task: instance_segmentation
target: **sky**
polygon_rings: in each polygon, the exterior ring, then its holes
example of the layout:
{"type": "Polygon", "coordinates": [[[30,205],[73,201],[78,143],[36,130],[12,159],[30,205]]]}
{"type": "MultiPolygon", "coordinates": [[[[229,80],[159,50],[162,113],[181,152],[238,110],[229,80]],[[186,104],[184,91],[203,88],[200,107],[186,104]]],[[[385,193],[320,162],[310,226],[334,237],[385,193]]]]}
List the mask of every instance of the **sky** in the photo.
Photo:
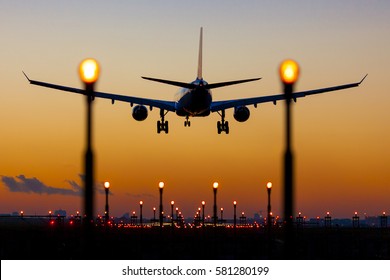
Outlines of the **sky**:
{"type": "MultiPolygon", "coordinates": [[[[144,80],[140,76],[146,76],[189,82],[196,78],[199,31],[203,26],[203,77],[208,83],[262,76],[262,80],[213,90],[213,100],[219,100],[279,94],[282,89],[277,70],[282,60],[292,58],[300,64],[301,74],[295,90],[306,90],[360,81],[368,73],[367,79],[357,88],[303,98],[293,105],[293,150],[295,158],[295,209],[310,217],[323,216],[327,210],[335,217],[351,217],[356,210],[361,215],[378,216],[384,211],[390,212],[390,168],[389,93],[386,83],[390,61],[390,1],[340,1],[180,1],[176,0],[160,1],[1,1],[0,18],[0,128],[0,214],[21,210],[30,214],[46,214],[49,210],[64,209],[70,214],[82,209],[83,159],[85,148],[85,99],[78,95],[29,85],[22,73],[22,69],[33,79],[75,87],[82,87],[77,72],[78,65],[84,58],[95,57],[103,68],[96,90],[126,95],[172,100],[177,88],[144,80]]],[[[168,209],[172,199],[186,217],[193,215],[202,200],[206,200],[206,214],[212,212],[212,182],[219,181],[218,208],[223,207],[227,218],[233,215],[233,200],[237,201],[237,210],[252,218],[254,213],[265,214],[267,207],[266,182],[272,181],[272,210],[276,215],[282,213],[284,132],[284,104],[263,104],[255,108],[250,105],[251,115],[246,123],[238,123],[233,119],[233,109],[226,112],[231,134],[217,134],[216,122],[221,119],[216,113],[204,118],[191,119],[191,128],[183,127],[184,119],[170,112],[166,117],[170,124],[170,134],[156,134],[159,110],[152,110],[145,121],[137,122],[132,118],[129,104],[117,102],[113,106],[109,100],[95,100],[94,105],[94,137],[96,196],[96,213],[104,213],[103,181],[111,182],[110,213],[116,216],[139,210],[139,201],[144,200],[144,217],[152,217],[152,207],[158,206],[158,182],[164,181],[164,209],[168,209]]]]}

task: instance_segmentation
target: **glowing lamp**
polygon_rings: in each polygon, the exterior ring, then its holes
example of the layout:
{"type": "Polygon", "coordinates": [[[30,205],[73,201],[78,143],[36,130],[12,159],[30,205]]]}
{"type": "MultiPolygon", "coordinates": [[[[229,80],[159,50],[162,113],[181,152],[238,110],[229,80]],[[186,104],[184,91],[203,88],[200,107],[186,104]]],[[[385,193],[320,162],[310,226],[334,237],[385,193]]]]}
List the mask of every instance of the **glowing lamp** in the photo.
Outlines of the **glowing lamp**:
{"type": "Polygon", "coordinates": [[[171,205],[174,205],[174,201],[171,201],[171,205]]]}
{"type": "Polygon", "coordinates": [[[233,201],[233,204],[236,205],[238,203],[235,201],[233,201]]]}
{"type": "Polygon", "coordinates": [[[205,205],[205,201],[202,201],[202,205],[204,206],[205,205]]]}
{"type": "Polygon", "coordinates": [[[272,183],[270,182],[267,183],[267,188],[270,189],[272,188],[272,183]]]}
{"type": "Polygon", "coordinates": [[[142,204],[143,206],[143,201],[142,200],[139,202],[141,206],[142,204]]]}
{"type": "Polygon", "coordinates": [[[104,181],[104,187],[107,189],[109,189],[110,185],[110,183],[106,181],[105,183],[104,181]]]}
{"type": "Polygon", "coordinates": [[[213,188],[216,189],[217,189],[219,185],[218,182],[214,182],[213,184],[213,188]]]}
{"type": "Polygon", "coordinates": [[[279,69],[280,77],[281,79],[284,84],[294,84],[298,78],[299,74],[299,67],[297,63],[295,61],[291,60],[286,60],[282,62],[279,69]]]}
{"type": "Polygon", "coordinates": [[[99,77],[100,69],[99,65],[97,61],[91,58],[82,61],[79,66],[79,74],[80,78],[83,82],[87,84],[91,84],[95,83],[98,79],[99,77]]]}
{"type": "Polygon", "coordinates": [[[164,182],[159,182],[159,187],[160,189],[164,188],[164,182]]]}

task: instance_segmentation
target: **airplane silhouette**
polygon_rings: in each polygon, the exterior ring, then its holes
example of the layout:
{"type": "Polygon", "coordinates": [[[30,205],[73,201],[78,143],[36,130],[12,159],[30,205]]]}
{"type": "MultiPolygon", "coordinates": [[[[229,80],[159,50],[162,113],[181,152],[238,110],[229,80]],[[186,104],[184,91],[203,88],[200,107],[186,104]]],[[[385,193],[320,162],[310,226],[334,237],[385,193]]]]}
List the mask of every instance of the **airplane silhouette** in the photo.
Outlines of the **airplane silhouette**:
{"type": "MultiPolygon", "coordinates": [[[[165,119],[167,112],[174,112],[181,117],[185,117],[184,126],[190,126],[189,117],[204,117],[216,112],[220,115],[221,121],[217,121],[217,131],[219,135],[222,131],[229,135],[229,123],[225,119],[225,109],[234,108],[233,116],[236,121],[241,122],[247,121],[250,115],[249,105],[254,105],[254,107],[261,103],[272,102],[276,105],[277,101],[286,99],[285,94],[279,94],[268,96],[263,96],[230,100],[218,101],[212,101],[211,89],[249,82],[261,79],[262,78],[256,78],[223,82],[215,83],[207,83],[203,78],[202,71],[203,27],[200,31],[197,78],[190,83],[146,77],[141,78],[152,81],[176,86],[182,88],[175,94],[175,101],[169,101],[137,97],[100,92],[94,92],[94,97],[99,98],[111,99],[113,105],[115,101],[129,102],[132,108],[136,103],[132,111],[133,118],[138,121],[142,121],[146,119],[148,115],[147,105],[151,111],[154,106],[160,109],[160,119],[157,123],[157,133],[163,131],[168,134],[168,123],[165,119]]],[[[345,89],[359,86],[367,76],[366,74],[360,82],[318,89],[296,92],[292,94],[292,100],[310,95],[345,89]]],[[[30,84],[81,94],[85,94],[85,90],[33,80],[29,79],[27,75],[23,72],[30,84]]]]}

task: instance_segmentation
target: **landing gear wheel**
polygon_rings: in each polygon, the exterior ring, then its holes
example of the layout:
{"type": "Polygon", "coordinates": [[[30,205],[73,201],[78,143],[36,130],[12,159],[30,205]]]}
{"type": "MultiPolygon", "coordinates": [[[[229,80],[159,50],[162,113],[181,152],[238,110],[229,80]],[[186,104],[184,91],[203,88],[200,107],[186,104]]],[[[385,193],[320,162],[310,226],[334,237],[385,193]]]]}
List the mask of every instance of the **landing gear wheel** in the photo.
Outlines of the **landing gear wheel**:
{"type": "Polygon", "coordinates": [[[221,134],[222,129],[221,124],[221,123],[219,120],[217,123],[217,130],[218,134],[221,134]]]}
{"type": "Polygon", "coordinates": [[[161,122],[159,121],[157,121],[157,133],[160,134],[161,130],[161,122]]]}
{"type": "Polygon", "coordinates": [[[228,121],[226,121],[224,126],[224,130],[226,134],[229,134],[229,125],[228,121]]]}

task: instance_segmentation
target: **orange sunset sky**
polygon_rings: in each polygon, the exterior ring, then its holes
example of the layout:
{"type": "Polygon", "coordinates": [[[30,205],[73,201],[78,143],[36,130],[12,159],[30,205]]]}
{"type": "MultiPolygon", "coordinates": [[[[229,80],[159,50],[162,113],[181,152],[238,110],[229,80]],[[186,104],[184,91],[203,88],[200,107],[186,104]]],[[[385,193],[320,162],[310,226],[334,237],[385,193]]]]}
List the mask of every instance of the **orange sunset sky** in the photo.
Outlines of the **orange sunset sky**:
{"type": "MultiPolygon", "coordinates": [[[[262,77],[260,81],[213,90],[214,100],[260,96],[280,93],[281,87],[277,70],[282,59],[292,58],[300,63],[301,75],[295,90],[306,90],[359,81],[368,72],[368,76],[360,87],[301,99],[293,106],[293,146],[295,157],[296,210],[312,217],[330,212],[336,217],[350,217],[356,210],[361,215],[378,215],[385,211],[390,212],[390,129],[390,93],[388,88],[390,57],[390,1],[300,1],[294,4],[289,1],[81,1],[2,1],[0,12],[0,128],[0,214],[23,210],[29,214],[46,214],[48,210],[65,209],[70,214],[83,209],[78,187],[83,185],[79,175],[83,173],[85,99],[78,95],[29,85],[23,74],[22,69],[33,79],[81,88],[76,66],[86,57],[95,57],[103,67],[97,90],[119,94],[171,100],[178,88],[142,80],[141,75],[190,82],[196,78],[199,29],[204,27],[203,76],[208,83],[247,78],[262,77]]],[[[170,133],[158,135],[155,130],[160,111],[152,110],[145,121],[137,122],[132,118],[129,104],[117,102],[113,106],[109,100],[95,100],[94,105],[94,145],[97,188],[101,190],[103,181],[111,181],[110,211],[115,216],[138,209],[139,199],[144,201],[145,217],[151,217],[153,206],[158,206],[158,181],[165,181],[164,206],[167,211],[172,199],[186,216],[193,215],[202,200],[206,200],[206,212],[212,213],[212,182],[219,181],[218,206],[226,208],[226,218],[232,217],[233,199],[238,201],[238,211],[245,211],[250,218],[255,213],[266,213],[266,182],[273,181],[273,212],[282,213],[282,174],[284,143],[284,103],[250,106],[251,116],[246,123],[238,123],[233,119],[233,110],[226,111],[231,133],[217,135],[216,123],[220,118],[217,114],[191,120],[191,128],[182,126],[184,120],[169,112],[170,133]]],[[[96,193],[96,213],[104,212],[104,194],[96,193]]]]}

